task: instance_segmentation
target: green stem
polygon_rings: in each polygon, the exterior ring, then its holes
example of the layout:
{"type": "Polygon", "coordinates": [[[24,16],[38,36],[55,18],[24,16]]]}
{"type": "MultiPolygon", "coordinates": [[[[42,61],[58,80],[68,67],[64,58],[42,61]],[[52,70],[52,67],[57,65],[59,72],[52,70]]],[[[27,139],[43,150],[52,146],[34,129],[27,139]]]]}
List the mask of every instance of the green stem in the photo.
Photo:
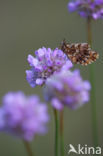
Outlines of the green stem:
{"type": "Polygon", "coordinates": [[[63,110],[60,112],[60,146],[61,152],[61,156],[64,156],[64,133],[63,135],[64,131],[64,123],[63,110]]]}
{"type": "Polygon", "coordinates": [[[27,152],[28,156],[33,156],[32,149],[31,151],[30,144],[26,141],[24,140],[23,142],[27,152]]]}
{"type": "Polygon", "coordinates": [[[58,134],[59,136],[58,131],[58,126],[59,128],[58,123],[58,114],[56,109],[54,109],[54,113],[55,123],[55,156],[58,156],[58,134]]]}
{"type": "MultiPolygon", "coordinates": [[[[94,64],[90,64],[92,65],[89,65],[89,70],[90,80],[92,88],[91,93],[91,104],[92,118],[92,129],[93,133],[92,131],[93,135],[93,142],[95,147],[99,146],[98,145],[98,134],[97,125],[97,121],[96,106],[96,93],[95,86],[94,71],[94,64]]],[[[91,20],[92,19],[88,18],[87,23],[88,38],[88,42],[92,47],[92,37],[91,24],[91,20]]]]}

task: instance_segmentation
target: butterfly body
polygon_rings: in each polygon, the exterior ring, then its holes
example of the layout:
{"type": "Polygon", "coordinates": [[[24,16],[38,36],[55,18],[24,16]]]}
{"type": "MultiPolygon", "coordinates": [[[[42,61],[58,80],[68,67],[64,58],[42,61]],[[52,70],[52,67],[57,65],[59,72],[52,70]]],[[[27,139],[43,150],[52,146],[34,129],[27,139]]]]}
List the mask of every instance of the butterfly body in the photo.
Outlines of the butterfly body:
{"type": "Polygon", "coordinates": [[[86,65],[90,64],[95,61],[96,61],[96,60],[99,56],[99,54],[91,49],[89,44],[85,43],[67,44],[64,40],[61,46],[61,49],[73,63],[77,64],[86,65]]]}

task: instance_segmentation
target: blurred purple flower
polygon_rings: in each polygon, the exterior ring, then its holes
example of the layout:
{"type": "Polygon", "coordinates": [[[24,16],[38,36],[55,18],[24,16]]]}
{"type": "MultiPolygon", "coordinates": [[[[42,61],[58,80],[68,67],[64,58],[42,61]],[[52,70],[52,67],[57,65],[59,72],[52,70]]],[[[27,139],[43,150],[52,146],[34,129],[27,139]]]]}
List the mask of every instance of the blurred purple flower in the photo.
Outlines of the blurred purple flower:
{"type": "Polygon", "coordinates": [[[56,72],[60,71],[61,69],[65,70],[63,69],[68,69],[72,67],[72,65],[71,61],[68,60],[66,55],[60,50],[58,49],[52,50],[49,48],[47,49],[43,47],[44,48],[39,49],[36,51],[35,52],[36,57],[31,56],[33,55],[28,55],[28,62],[31,67],[31,69],[30,70],[26,70],[26,78],[31,87],[35,87],[37,85],[43,85],[48,77],[49,77],[56,72]]]}
{"type": "Polygon", "coordinates": [[[44,88],[44,96],[46,101],[51,101],[52,106],[57,109],[60,110],[62,110],[64,106],[67,106],[72,109],[76,109],[81,106],[85,103],[89,101],[89,92],[91,88],[90,83],[87,81],[83,81],[78,70],[76,70],[72,72],[70,71],[63,71],[59,72],[47,79],[46,84],[44,88]]]}
{"type": "Polygon", "coordinates": [[[77,11],[78,14],[83,17],[87,18],[90,17],[88,18],[93,18],[95,20],[101,18],[103,19],[103,0],[71,0],[68,4],[68,10],[71,12],[77,11]]]}
{"type": "Polygon", "coordinates": [[[41,103],[39,98],[37,97],[39,96],[28,96],[26,97],[22,92],[18,92],[14,93],[15,92],[10,92],[4,96],[3,101],[3,105],[0,109],[0,131],[10,133],[25,140],[30,141],[33,139],[36,134],[41,134],[46,132],[47,131],[46,124],[48,122],[49,118],[48,111],[47,113],[47,108],[46,104],[41,103]]]}

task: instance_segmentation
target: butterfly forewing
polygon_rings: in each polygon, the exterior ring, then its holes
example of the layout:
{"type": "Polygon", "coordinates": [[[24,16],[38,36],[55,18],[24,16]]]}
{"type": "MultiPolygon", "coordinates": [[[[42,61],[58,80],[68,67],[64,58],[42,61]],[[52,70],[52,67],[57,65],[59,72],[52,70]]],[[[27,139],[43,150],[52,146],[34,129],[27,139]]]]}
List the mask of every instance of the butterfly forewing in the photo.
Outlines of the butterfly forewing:
{"type": "Polygon", "coordinates": [[[86,65],[90,64],[95,61],[96,61],[96,60],[99,56],[99,54],[91,49],[89,44],[85,43],[79,43],[73,44],[69,44],[64,41],[63,41],[61,45],[61,49],[68,57],[73,63],[77,64],[86,65]]]}

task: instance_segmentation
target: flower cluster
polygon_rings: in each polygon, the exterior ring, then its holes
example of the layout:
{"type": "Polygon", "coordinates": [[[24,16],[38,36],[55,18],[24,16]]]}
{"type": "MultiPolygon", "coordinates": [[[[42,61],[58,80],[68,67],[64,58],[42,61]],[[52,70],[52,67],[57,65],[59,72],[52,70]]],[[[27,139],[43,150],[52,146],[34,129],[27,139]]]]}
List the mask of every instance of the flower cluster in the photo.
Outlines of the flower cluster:
{"type": "Polygon", "coordinates": [[[68,10],[71,12],[77,11],[80,16],[87,18],[93,18],[94,20],[98,19],[103,18],[103,0],[71,0],[68,4],[68,10]]]}
{"type": "Polygon", "coordinates": [[[72,65],[71,61],[68,60],[66,55],[61,50],[57,48],[55,50],[51,50],[50,48],[47,49],[43,47],[44,48],[41,48],[36,51],[35,52],[36,57],[34,57],[31,55],[28,56],[28,62],[31,67],[31,69],[30,70],[26,70],[26,74],[27,80],[31,87],[34,87],[38,85],[43,85],[45,83],[46,79],[50,77],[53,74],[60,71],[63,67],[63,69],[66,68],[68,69],[73,66],[72,65]]]}
{"type": "Polygon", "coordinates": [[[73,71],[73,72],[70,70],[73,65],[71,62],[64,53],[63,51],[56,48],[54,51],[49,48],[48,49],[44,48],[40,49],[35,52],[36,57],[34,57],[30,55],[28,57],[28,61],[31,67],[31,70],[28,70],[26,71],[27,75],[27,80],[31,86],[31,87],[35,87],[37,85],[41,85],[45,84],[44,87],[44,92],[45,100],[51,102],[53,107],[59,110],[62,109],[63,109],[64,105],[66,105],[71,108],[74,109],[75,109],[79,107],[89,100],[90,83],[87,81],[83,81],[78,70],[73,71]]]}
{"type": "Polygon", "coordinates": [[[72,109],[76,109],[81,106],[85,103],[89,101],[89,92],[91,88],[90,83],[87,81],[83,81],[78,70],[74,70],[73,72],[69,71],[62,71],[58,73],[57,73],[49,78],[48,79],[46,82],[46,85],[44,89],[44,96],[46,101],[51,101],[52,106],[56,109],[60,110],[63,109],[64,106],[67,106],[72,109]]]}
{"type": "Polygon", "coordinates": [[[36,134],[41,134],[46,132],[47,130],[46,125],[47,121],[48,123],[49,117],[47,110],[47,106],[45,104],[41,103],[38,97],[39,96],[30,96],[26,97],[22,92],[19,92],[15,93],[11,92],[7,94],[6,94],[3,99],[3,105],[0,109],[0,131],[2,131],[13,134],[14,135],[28,141],[32,140],[36,134]]]}
{"type": "MultiPolygon", "coordinates": [[[[50,101],[52,105],[55,109],[62,110],[65,105],[71,108],[71,109],[75,109],[79,107],[89,100],[89,97],[90,85],[88,81],[83,81],[78,70],[73,71],[73,72],[70,70],[73,65],[62,50],[57,49],[57,48],[54,50],[44,48],[37,50],[35,53],[36,56],[34,57],[30,55],[28,57],[28,61],[31,67],[31,69],[26,71],[27,76],[27,80],[29,83],[31,87],[35,87],[37,85],[41,85],[45,84],[44,87],[44,93],[46,101],[50,101]]],[[[2,131],[13,134],[14,135],[20,137],[25,140],[30,141],[34,138],[35,135],[38,134],[44,133],[47,131],[46,124],[49,120],[49,116],[47,111],[47,107],[45,104],[41,103],[39,97],[34,95],[26,97],[23,92],[19,92],[15,93],[13,92],[9,92],[11,93],[6,94],[3,99],[3,105],[0,109],[0,131],[2,131]]]]}

